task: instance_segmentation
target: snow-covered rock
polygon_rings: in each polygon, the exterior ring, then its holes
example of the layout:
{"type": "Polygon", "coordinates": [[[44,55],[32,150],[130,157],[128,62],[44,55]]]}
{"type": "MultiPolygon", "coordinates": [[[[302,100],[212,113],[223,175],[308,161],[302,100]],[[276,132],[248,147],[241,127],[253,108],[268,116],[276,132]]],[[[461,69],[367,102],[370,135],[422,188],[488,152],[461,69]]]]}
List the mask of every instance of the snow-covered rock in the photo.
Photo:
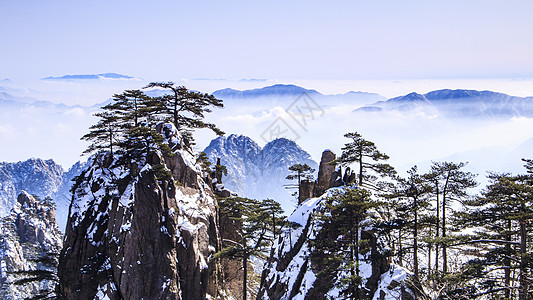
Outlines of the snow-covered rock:
{"type": "Polygon", "coordinates": [[[63,168],[52,160],[44,160],[37,158],[32,158],[24,161],[14,163],[0,162],[0,217],[7,216],[15,205],[17,201],[17,195],[23,190],[32,195],[36,195],[42,198],[51,197],[54,201],[56,205],[56,220],[60,229],[64,230],[71,198],[70,188],[72,187],[72,179],[79,174],[86,164],[78,162],[65,172],[63,168]]]}
{"type": "MultiPolygon", "coordinates": [[[[208,184],[202,178],[194,157],[182,148],[169,157],[156,150],[132,161],[124,162],[117,154],[113,157],[108,153],[102,153],[91,158],[87,169],[78,177],[73,190],[73,197],[65,237],[65,246],[62,251],[59,265],[60,295],[68,299],[201,299],[217,296],[224,287],[219,288],[217,263],[208,259],[220,248],[220,237],[218,230],[215,198],[208,184]]],[[[161,131],[167,141],[174,141],[176,137],[166,136],[177,132],[173,126],[160,126],[169,130],[161,131]]]]}
{"type": "MultiPolygon", "coordinates": [[[[258,295],[258,299],[336,299],[340,298],[339,291],[331,281],[335,282],[339,280],[340,274],[338,273],[332,278],[319,277],[317,273],[320,267],[314,266],[310,258],[311,248],[309,241],[315,238],[321,229],[319,223],[314,217],[314,213],[325,205],[325,199],[343,191],[343,187],[329,188],[321,197],[307,199],[289,216],[288,220],[291,226],[286,227],[274,245],[272,255],[269,260],[262,275],[261,285],[258,295]]],[[[368,236],[371,250],[366,255],[360,254],[360,274],[362,278],[362,283],[370,293],[370,299],[382,300],[387,299],[409,299],[409,290],[405,286],[405,280],[409,274],[406,270],[393,264],[389,264],[380,246],[379,237],[365,230],[360,233],[368,236]]]]}
{"type": "Polygon", "coordinates": [[[0,219],[0,299],[20,299],[35,296],[42,290],[53,292],[56,282],[48,280],[28,283],[24,285],[13,285],[14,281],[26,278],[25,274],[15,274],[12,272],[45,270],[55,273],[57,267],[52,263],[46,263],[45,257],[55,259],[52,254],[58,255],[62,245],[62,236],[55,221],[55,211],[53,203],[50,199],[38,200],[23,190],[18,197],[18,201],[8,216],[0,219]]]}
{"type": "Polygon", "coordinates": [[[317,163],[311,159],[310,155],[299,147],[294,141],[282,138],[271,141],[262,148],[247,136],[233,134],[228,136],[219,137],[211,141],[210,145],[204,150],[212,163],[216,163],[217,158],[221,158],[221,163],[228,169],[228,175],[223,177],[222,181],[227,188],[242,196],[261,200],[269,198],[278,201],[287,214],[293,211],[297,203],[296,197],[290,195],[297,190],[285,190],[285,185],[295,183],[285,179],[289,173],[288,167],[298,163],[305,163],[318,172],[317,163]]]}

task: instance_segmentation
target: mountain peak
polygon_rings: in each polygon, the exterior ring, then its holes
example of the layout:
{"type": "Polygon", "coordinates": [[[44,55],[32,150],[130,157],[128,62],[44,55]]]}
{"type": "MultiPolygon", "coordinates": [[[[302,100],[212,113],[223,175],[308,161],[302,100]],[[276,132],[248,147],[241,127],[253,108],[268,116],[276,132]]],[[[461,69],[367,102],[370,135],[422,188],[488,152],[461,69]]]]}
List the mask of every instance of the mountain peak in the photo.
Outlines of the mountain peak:
{"type": "Polygon", "coordinates": [[[229,88],[224,89],[213,92],[213,95],[218,98],[234,98],[238,99],[247,98],[272,97],[295,97],[305,93],[312,95],[323,95],[315,90],[306,89],[302,87],[296,85],[290,84],[276,84],[274,85],[256,89],[246,90],[242,90],[242,91],[229,88]]]}
{"type": "Polygon", "coordinates": [[[219,137],[211,141],[210,145],[204,150],[212,163],[216,162],[219,157],[228,170],[228,175],[223,177],[223,182],[226,187],[242,196],[257,199],[276,199],[287,213],[291,212],[294,208],[295,200],[283,186],[289,183],[286,178],[289,173],[288,167],[298,163],[307,164],[312,168],[317,169],[317,163],[312,160],[310,155],[299,147],[294,141],[284,138],[280,138],[267,143],[262,149],[257,143],[247,136],[233,134],[226,137],[219,137]]]}
{"type": "Polygon", "coordinates": [[[427,102],[428,100],[424,95],[414,92],[413,92],[403,96],[402,96],[390,99],[389,101],[394,102],[415,102],[419,101],[423,102],[427,102]]]}

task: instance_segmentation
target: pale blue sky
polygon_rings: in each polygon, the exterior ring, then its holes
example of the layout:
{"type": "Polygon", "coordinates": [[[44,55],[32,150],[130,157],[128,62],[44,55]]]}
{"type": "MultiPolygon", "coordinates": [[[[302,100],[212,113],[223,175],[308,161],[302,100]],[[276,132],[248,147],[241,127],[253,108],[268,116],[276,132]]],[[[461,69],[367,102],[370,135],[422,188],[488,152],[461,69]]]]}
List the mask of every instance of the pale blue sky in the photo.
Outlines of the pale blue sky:
{"type": "Polygon", "coordinates": [[[116,72],[153,80],[175,80],[181,78],[232,78],[332,79],[514,77],[533,77],[533,1],[450,0],[444,1],[389,0],[367,1],[135,1],[84,1],[0,0],[0,78],[35,78],[73,74],[116,72]]]}

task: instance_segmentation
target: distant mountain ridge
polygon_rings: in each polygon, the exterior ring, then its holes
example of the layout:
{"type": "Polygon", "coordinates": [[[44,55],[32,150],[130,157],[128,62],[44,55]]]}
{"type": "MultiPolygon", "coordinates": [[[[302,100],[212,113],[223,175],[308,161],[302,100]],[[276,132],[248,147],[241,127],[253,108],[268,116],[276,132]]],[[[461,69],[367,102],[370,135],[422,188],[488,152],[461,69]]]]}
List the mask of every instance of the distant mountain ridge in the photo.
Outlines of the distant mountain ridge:
{"type": "Polygon", "coordinates": [[[278,84],[274,85],[256,89],[242,91],[229,88],[224,89],[213,92],[213,95],[218,98],[246,98],[269,97],[289,97],[296,96],[300,95],[304,93],[311,95],[323,95],[315,90],[305,89],[305,88],[290,84],[278,84]]]}
{"type": "Polygon", "coordinates": [[[309,96],[314,97],[352,97],[373,99],[375,101],[385,99],[384,97],[374,93],[360,92],[350,91],[344,94],[328,95],[323,94],[313,89],[308,89],[292,84],[275,84],[275,85],[249,90],[238,90],[229,88],[218,90],[212,93],[214,96],[221,99],[248,99],[253,98],[276,97],[297,97],[305,93],[309,96]]]}
{"type": "Polygon", "coordinates": [[[496,92],[458,89],[456,90],[444,89],[434,91],[424,94],[415,93],[415,92],[402,96],[389,99],[385,101],[380,101],[356,110],[357,111],[376,112],[388,110],[405,111],[416,109],[431,109],[449,117],[477,117],[488,118],[516,116],[524,116],[529,117],[533,116],[533,97],[518,97],[496,92]]]}
{"type": "Polygon", "coordinates": [[[231,135],[217,138],[211,141],[210,145],[204,150],[212,163],[216,162],[217,158],[221,158],[221,163],[227,167],[228,175],[223,177],[223,182],[226,187],[242,196],[258,199],[273,199],[280,202],[286,213],[291,213],[295,205],[295,197],[289,195],[296,190],[287,191],[283,186],[292,183],[285,179],[289,172],[288,168],[297,163],[305,163],[317,170],[317,164],[306,151],[302,149],[293,141],[283,138],[277,139],[268,143],[262,148],[250,138],[242,135],[231,135]]]}
{"type": "Polygon", "coordinates": [[[134,79],[134,77],[126,75],[124,75],[116,73],[103,73],[99,74],[84,74],[66,75],[55,77],[51,76],[43,78],[43,80],[84,80],[105,79],[134,79]]]}
{"type": "Polygon", "coordinates": [[[2,87],[0,85],[0,108],[3,109],[10,108],[14,108],[18,109],[21,108],[30,107],[46,109],[53,109],[64,110],[76,108],[88,109],[91,111],[98,109],[109,102],[109,100],[90,106],[74,105],[69,105],[62,103],[56,103],[49,101],[45,100],[41,100],[31,97],[24,97],[16,96],[10,93],[1,90],[2,87]]]}

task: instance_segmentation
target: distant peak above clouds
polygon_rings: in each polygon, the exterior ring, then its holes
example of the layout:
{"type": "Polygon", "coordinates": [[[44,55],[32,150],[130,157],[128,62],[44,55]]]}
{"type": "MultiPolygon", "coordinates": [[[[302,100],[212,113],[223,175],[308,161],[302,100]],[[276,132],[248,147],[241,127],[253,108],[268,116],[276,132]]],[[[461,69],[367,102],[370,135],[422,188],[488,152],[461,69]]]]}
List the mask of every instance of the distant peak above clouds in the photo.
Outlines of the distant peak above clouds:
{"type": "Polygon", "coordinates": [[[424,94],[419,94],[414,92],[403,96],[393,98],[362,107],[356,110],[362,112],[380,112],[385,110],[406,111],[430,108],[444,116],[455,117],[481,117],[485,118],[506,117],[529,117],[533,116],[533,97],[518,97],[496,92],[458,89],[454,90],[450,89],[443,89],[434,91],[424,94]]]}
{"type": "Polygon", "coordinates": [[[305,93],[310,96],[327,97],[337,97],[342,96],[362,98],[367,98],[376,100],[384,100],[385,98],[377,94],[357,91],[358,92],[350,91],[344,94],[328,95],[323,94],[313,89],[308,89],[292,84],[276,84],[274,85],[255,89],[245,90],[238,90],[230,88],[223,89],[213,92],[213,95],[218,98],[225,99],[233,98],[234,99],[255,98],[266,97],[296,97],[305,93]]]}
{"type": "Polygon", "coordinates": [[[276,84],[274,85],[256,89],[246,90],[242,90],[242,91],[229,88],[218,90],[213,93],[214,96],[220,98],[246,98],[269,97],[288,97],[297,96],[306,93],[312,95],[323,95],[315,90],[310,90],[305,88],[290,84],[276,84]]]}
{"type": "Polygon", "coordinates": [[[135,77],[120,74],[116,73],[104,73],[100,74],[87,74],[65,75],[57,77],[50,76],[48,77],[43,78],[43,80],[81,80],[108,79],[135,79],[135,77]]]}

